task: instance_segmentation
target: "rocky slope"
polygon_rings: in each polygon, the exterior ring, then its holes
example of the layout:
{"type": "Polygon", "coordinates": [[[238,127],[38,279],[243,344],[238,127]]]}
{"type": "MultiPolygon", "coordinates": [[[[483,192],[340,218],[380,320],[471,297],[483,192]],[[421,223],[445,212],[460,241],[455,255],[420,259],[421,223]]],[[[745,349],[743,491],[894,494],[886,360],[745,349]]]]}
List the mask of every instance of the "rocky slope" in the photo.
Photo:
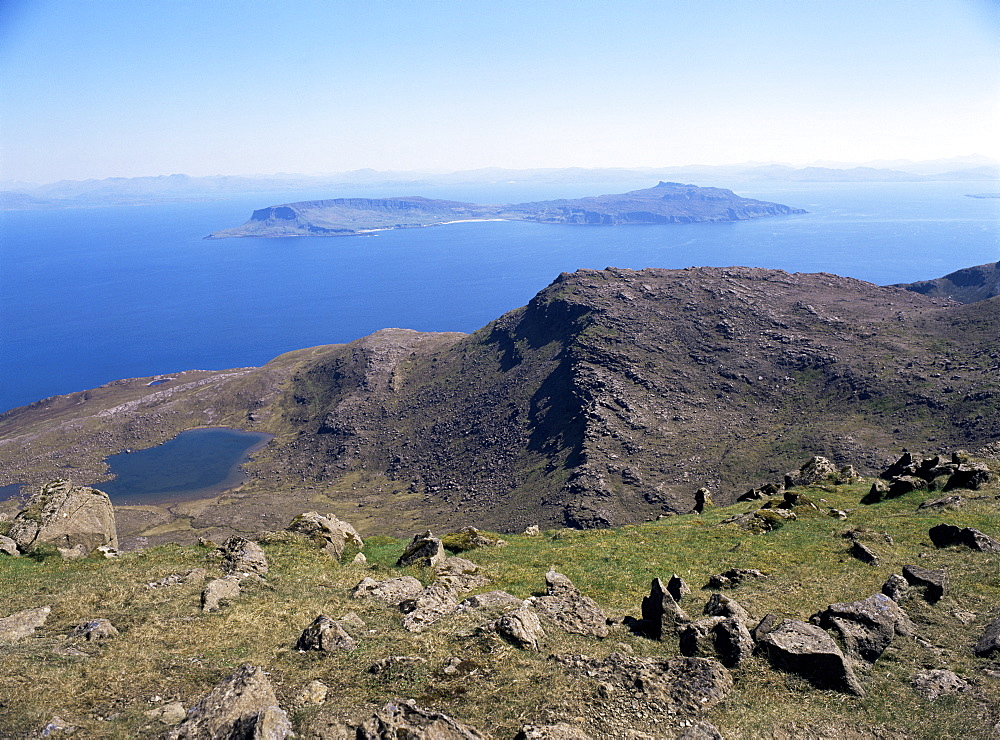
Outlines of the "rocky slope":
{"type": "Polygon", "coordinates": [[[896,286],[926,295],[949,298],[964,303],[971,303],[988,299],[1000,295],[1000,261],[962,269],[936,279],[906,284],[900,284],[896,286]]]}
{"type": "Polygon", "coordinates": [[[206,238],[306,236],[343,236],[374,230],[437,225],[453,221],[497,219],[592,225],[684,223],[743,220],[761,217],[805,212],[784,205],[740,197],[725,189],[700,187],[671,182],[660,182],[656,187],[619,194],[564,200],[534,202],[494,206],[430,199],[417,196],[380,199],[351,198],[301,202],[269,207],[255,211],[248,222],[237,228],[214,232],[206,238]]]}
{"type": "Polygon", "coordinates": [[[248,468],[252,480],[238,494],[184,510],[190,526],[172,528],[164,512],[136,514],[135,531],[158,525],[158,536],[191,540],[211,528],[252,532],[271,518],[287,517],[316,497],[364,530],[393,531],[470,522],[508,532],[533,523],[594,527],[640,521],[668,511],[690,511],[695,490],[706,485],[718,502],[732,501],[750,485],[782,475],[808,450],[873,471],[900,447],[980,449],[1000,441],[1000,339],[997,298],[967,305],[827,274],[795,274],[752,268],[693,268],[684,270],[585,270],[561,276],[527,304],[469,336],[387,329],[352,343],[293,352],[259,369],[183,374],[176,381],[150,388],[146,380],[124,381],[88,392],[50,399],[0,416],[0,483],[41,483],[58,476],[93,485],[106,475],[100,459],[125,447],[147,447],[194,426],[229,425],[277,435],[248,468]]]}

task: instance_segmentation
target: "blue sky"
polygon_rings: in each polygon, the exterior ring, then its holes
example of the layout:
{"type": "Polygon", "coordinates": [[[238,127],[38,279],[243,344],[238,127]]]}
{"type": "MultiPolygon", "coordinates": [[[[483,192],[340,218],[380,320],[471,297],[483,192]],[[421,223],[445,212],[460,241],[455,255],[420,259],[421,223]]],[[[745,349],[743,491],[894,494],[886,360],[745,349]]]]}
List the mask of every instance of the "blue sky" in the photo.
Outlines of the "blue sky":
{"type": "Polygon", "coordinates": [[[1000,157],[1000,9],[996,0],[622,0],[618,2],[397,0],[391,2],[208,0],[0,0],[0,179],[33,181],[169,174],[329,173],[355,169],[450,171],[483,167],[648,166],[774,161],[802,164],[820,160],[926,159],[976,153],[1000,157]]]}

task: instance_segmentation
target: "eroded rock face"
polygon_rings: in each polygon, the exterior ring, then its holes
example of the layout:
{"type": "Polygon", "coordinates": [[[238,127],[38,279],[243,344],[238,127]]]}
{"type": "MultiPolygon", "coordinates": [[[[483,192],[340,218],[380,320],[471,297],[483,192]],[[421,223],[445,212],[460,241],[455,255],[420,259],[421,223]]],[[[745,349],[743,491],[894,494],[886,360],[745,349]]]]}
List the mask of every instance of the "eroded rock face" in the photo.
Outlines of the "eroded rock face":
{"type": "Polygon", "coordinates": [[[914,625],[896,602],[884,594],[880,593],[856,602],[831,604],[828,608],[818,614],[816,620],[820,626],[833,630],[839,634],[848,653],[852,658],[861,659],[874,663],[888,647],[896,635],[913,635],[916,631],[914,625]]]}
{"type": "Polygon", "coordinates": [[[0,643],[9,643],[33,635],[35,630],[43,625],[51,612],[51,607],[45,606],[21,611],[0,619],[0,643]]]}
{"type": "Polygon", "coordinates": [[[260,545],[253,541],[240,536],[231,536],[219,549],[224,559],[219,567],[227,574],[241,574],[245,573],[265,576],[268,572],[268,564],[263,550],[260,545]]]}
{"type": "Polygon", "coordinates": [[[819,687],[830,688],[863,697],[865,692],[842,653],[829,635],[819,627],[797,620],[785,620],[763,635],[758,632],[758,644],[771,662],[777,667],[803,676],[819,687]]]}
{"type": "Polygon", "coordinates": [[[346,546],[351,545],[360,550],[364,545],[363,540],[352,525],[339,519],[333,514],[322,515],[314,511],[297,515],[285,529],[302,534],[317,542],[321,549],[335,559],[340,560],[346,546]]]}
{"type": "Polygon", "coordinates": [[[54,545],[62,550],[80,552],[85,556],[104,544],[117,549],[118,543],[113,507],[107,494],[97,489],[74,485],[68,481],[61,480],[46,484],[28,501],[24,509],[17,514],[8,533],[22,553],[36,545],[45,543],[54,545]]]}
{"type": "Polygon", "coordinates": [[[207,738],[224,738],[231,740],[283,740],[293,734],[291,723],[284,711],[280,709],[271,684],[263,670],[257,666],[244,665],[219,684],[205,697],[189,711],[187,719],[167,736],[171,740],[203,740],[207,738]]]}
{"type": "Polygon", "coordinates": [[[405,739],[422,740],[488,740],[486,736],[469,726],[458,722],[445,714],[421,708],[411,701],[395,700],[388,703],[357,728],[356,740],[401,740],[405,739]]]}
{"type": "Polygon", "coordinates": [[[603,638],[608,635],[607,618],[602,609],[591,599],[583,595],[566,576],[550,570],[546,575],[547,596],[533,597],[526,602],[540,614],[551,619],[564,630],[571,633],[603,638]]]}
{"type": "Polygon", "coordinates": [[[296,648],[301,651],[314,651],[331,652],[352,650],[357,646],[356,642],[341,625],[324,614],[320,614],[303,632],[297,641],[296,648]]]}
{"type": "Polygon", "coordinates": [[[415,535],[411,542],[407,546],[403,553],[397,561],[396,565],[400,567],[415,565],[423,567],[431,567],[443,561],[447,556],[440,539],[432,536],[431,531],[426,531],[422,534],[415,535]]]}

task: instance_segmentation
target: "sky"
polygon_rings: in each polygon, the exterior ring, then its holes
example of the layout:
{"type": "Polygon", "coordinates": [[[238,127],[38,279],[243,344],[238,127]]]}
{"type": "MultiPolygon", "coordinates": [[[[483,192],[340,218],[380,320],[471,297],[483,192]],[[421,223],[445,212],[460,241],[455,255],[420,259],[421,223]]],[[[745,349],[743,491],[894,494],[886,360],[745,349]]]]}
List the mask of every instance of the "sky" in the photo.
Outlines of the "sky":
{"type": "Polygon", "coordinates": [[[360,169],[442,172],[489,167],[637,167],[777,161],[801,165],[820,160],[934,159],[975,153],[1000,158],[1000,0],[502,0],[0,0],[0,180],[42,183],[59,180],[172,174],[324,174],[360,169]]]}

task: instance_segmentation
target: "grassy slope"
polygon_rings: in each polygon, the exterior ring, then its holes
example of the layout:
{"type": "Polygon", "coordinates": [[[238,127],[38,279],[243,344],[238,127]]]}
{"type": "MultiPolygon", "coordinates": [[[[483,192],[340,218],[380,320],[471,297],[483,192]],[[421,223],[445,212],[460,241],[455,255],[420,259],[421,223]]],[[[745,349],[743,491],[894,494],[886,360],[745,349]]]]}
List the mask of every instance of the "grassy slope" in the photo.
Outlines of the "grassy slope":
{"type": "MultiPolygon", "coordinates": [[[[283,707],[306,682],[319,678],[332,689],[324,709],[299,709],[293,716],[300,730],[366,712],[395,696],[411,697],[502,738],[511,737],[523,722],[561,719],[586,726],[595,737],[618,737],[621,721],[597,695],[595,681],[566,675],[547,656],[567,652],[602,656],[619,649],[650,657],[677,655],[676,640],[657,643],[631,635],[619,625],[605,641],[564,635],[553,627],[541,654],[525,653],[473,635],[479,621],[453,617],[416,636],[401,629],[398,614],[380,604],[349,599],[348,591],[364,574],[382,578],[400,571],[392,565],[405,543],[384,536],[368,539],[369,566],[337,565],[296,537],[280,535],[263,540],[272,568],[266,583],[248,587],[244,596],[220,613],[203,615],[198,608],[199,585],[189,584],[149,590],[144,583],[196,567],[215,568],[204,547],[165,546],[107,561],[0,559],[0,596],[6,613],[49,603],[54,611],[38,637],[0,648],[0,736],[36,735],[55,714],[79,727],[85,737],[139,737],[159,734],[164,728],[143,713],[164,701],[180,700],[188,707],[240,663],[253,662],[269,669],[283,707]],[[337,617],[354,609],[373,631],[361,634],[356,652],[325,656],[298,653],[293,647],[300,631],[320,612],[337,617]],[[429,661],[405,678],[389,681],[364,672],[380,656],[420,654],[429,661]],[[123,634],[99,645],[64,638],[78,622],[107,616],[123,634]],[[452,677],[440,671],[449,656],[465,658],[470,675],[452,677]]],[[[866,485],[809,490],[823,509],[801,511],[798,520],[768,534],[754,535],[720,521],[753,505],[745,504],[610,530],[551,530],[539,537],[509,536],[507,548],[466,552],[493,580],[485,590],[503,588],[522,598],[542,590],[547,567],[555,566],[617,619],[637,613],[650,579],[678,573],[696,590],[682,606],[695,617],[710,594],[700,589],[710,575],[732,567],[758,568],[771,576],[730,593],[759,618],[768,612],[804,619],[830,603],[867,597],[906,562],[949,569],[953,593],[932,607],[915,598],[904,605],[930,647],[900,637],[862,679],[869,692],[864,700],[812,688],[793,676],[773,671],[757,658],[734,672],[736,688],[729,698],[706,714],[728,738],[785,737],[839,737],[986,738],[1000,718],[1000,679],[982,672],[989,661],[973,657],[970,647],[1000,604],[1000,556],[959,549],[934,550],[926,534],[929,527],[942,520],[1000,537],[1000,485],[970,495],[965,507],[943,513],[915,508],[928,494],[917,493],[873,506],[858,505],[866,485]],[[947,667],[974,683],[974,690],[928,703],[912,691],[908,679],[917,669],[947,667]],[[876,568],[850,558],[843,531],[861,527],[884,561],[876,568]],[[851,510],[847,522],[826,516],[827,506],[851,510]],[[959,609],[977,615],[973,624],[964,627],[952,614],[959,609]]],[[[626,716],[635,729],[673,738],[670,718],[626,716]]]]}

